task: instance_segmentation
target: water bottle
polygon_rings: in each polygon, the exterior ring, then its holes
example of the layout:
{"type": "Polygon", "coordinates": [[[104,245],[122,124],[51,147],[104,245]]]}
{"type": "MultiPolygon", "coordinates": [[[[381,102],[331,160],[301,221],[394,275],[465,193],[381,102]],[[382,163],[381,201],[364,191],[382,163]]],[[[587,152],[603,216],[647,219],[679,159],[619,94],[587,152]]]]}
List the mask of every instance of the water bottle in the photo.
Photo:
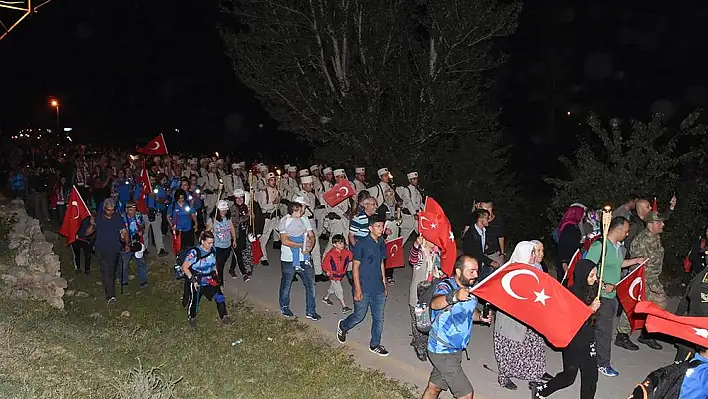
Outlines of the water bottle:
{"type": "Polygon", "coordinates": [[[429,332],[432,327],[428,305],[425,303],[417,304],[414,309],[415,320],[416,328],[420,331],[424,333],[429,332]]]}

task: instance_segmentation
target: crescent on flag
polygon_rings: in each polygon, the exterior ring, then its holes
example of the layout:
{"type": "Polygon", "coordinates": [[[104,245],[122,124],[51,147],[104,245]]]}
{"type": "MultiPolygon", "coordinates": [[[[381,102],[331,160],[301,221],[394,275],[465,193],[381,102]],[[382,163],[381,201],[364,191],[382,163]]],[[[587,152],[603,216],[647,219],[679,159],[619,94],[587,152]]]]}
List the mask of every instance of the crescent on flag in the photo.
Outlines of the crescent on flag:
{"type": "Polygon", "coordinates": [[[519,269],[508,273],[503,277],[501,281],[502,287],[507,294],[513,298],[520,300],[527,300],[528,298],[523,297],[514,292],[511,287],[511,283],[514,278],[519,275],[528,275],[532,276],[536,279],[537,283],[540,283],[538,276],[530,270],[523,269],[519,269]]]}
{"type": "Polygon", "coordinates": [[[349,190],[347,187],[343,186],[344,187],[340,187],[337,194],[337,197],[340,197],[340,192],[342,192],[341,196],[344,197],[345,197],[349,194],[349,190]],[[343,193],[342,191],[343,189],[343,193]]]}
{"type": "Polygon", "coordinates": [[[161,143],[160,145],[159,141],[155,141],[154,146],[151,150],[156,151],[160,149],[161,143]]]}
{"type": "Polygon", "coordinates": [[[80,215],[80,209],[79,209],[77,201],[72,201],[71,204],[71,206],[75,207],[76,211],[76,216],[72,219],[78,219],[80,215]]]}
{"type": "Polygon", "coordinates": [[[430,223],[429,219],[428,218],[424,216],[420,216],[420,221],[421,227],[423,230],[427,230],[431,228],[434,228],[434,225],[430,223]],[[426,221],[429,223],[427,228],[426,225],[425,227],[424,221],[426,221]]]}
{"type": "Polygon", "coordinates": [[[640,301],[641,299],[641,290],[643,286],[642,279],[641,277],[636,277],[631,284],[629,288],[629,294],[632,299],[636,301],[640,301]],[[639,292],[635,298],[634,290],[637,285],[641,286],[640,287],[639,292]]]}
{"type": "Polygon", "coordinates": [[[398,251],[398,246],[399,245],[395,244],[391,246],[391,257],[395,257],[395,256],[398,251]]]}

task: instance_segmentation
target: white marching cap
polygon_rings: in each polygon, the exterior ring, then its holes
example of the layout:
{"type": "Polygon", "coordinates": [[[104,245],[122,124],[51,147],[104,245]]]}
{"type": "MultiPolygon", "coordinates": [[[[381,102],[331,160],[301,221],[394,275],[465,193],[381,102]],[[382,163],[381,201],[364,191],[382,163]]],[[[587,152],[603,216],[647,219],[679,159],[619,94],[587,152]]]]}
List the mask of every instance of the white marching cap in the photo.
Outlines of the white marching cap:
{"type": "Polygon", "coordinates": [[[316,165],[311,165],[309,169],[310,169],[310,171],[318,170],[320,168],[319,165],[315,164],[316,165]]]}
{"type": "Polygon", "coordinates": [[[288,166],[286,170],[288,171],[286,172],[297,172],[297,166],[288,166]]]}
{"type": "Polygon", "coordinates": [[[268,178],[266,179],[270,179],[272,178],[274,179],[276,177],[274,173],[273,172],[269,172],[271,173],[268,173],[266,177],[268,178]]]}
{"type": "Polygon", "coordinates": [[[235,163],[234,162],[231,166],[232,169],[236,169],[240,167],[239,164],[235,163]]]}
{"type": "Polygon", "coordinates": [[[378,170],[377,173],[379,177],[383,176],[389,172],[387,168],[382,168],[378,170]]]}
{"type": "Polygon", "coordinates": [[[259,164],[259,171],[264,172],[264,171],[268,171],[268,166],[263,164],[259,164]]]}
{"type": "Polygon", "coordinates": [[[216,163],[212,162],[211,161],[208,165],[209,168],[216,167],[216,163]]]}
{"type": "Polygon", "coordinates": [[[236,189],[235,191],[234,189],[233,196],[236,197],[245,197],[246,192],[242,189],[236,189]]]}
{"type": "Polygon", "coordinates": [[[298,172],[298,176],[303,177],[303,176],[307,176],[309,175],[309,171],[307,169],[303,169],[298,172]]]}
{"type": "Polygon", "coordinates": [[[344,169],[335,169],[333,172],[334,176],[345,176],[346,174],[344,169]]]}
{"type": "Polygon", "coordinates": [[[410,180],[416,178],[418,178],[418,172],[411,172],[407,174],[407,178],[410,180]]]}
{"type": "Polygon", "coordinates": [[[229,209],[229,205],[227,201],[223,200],[220,200],[218,203],[217,208],[220,210],[227,210],[229,209]]]}
{"type": "Polygon", "coordinates": [[[308,204],[307,199],[302,196],[298,196],[294,198],[294,202],[298,203],[304,206],[308,206],[308,204]]]}
{"type": "Polygon", "coordinates": [[[314,181],[313,176],[308,176],[310,175],[301,177],[301,183],[308,183],[312,184],[314,181]]]}
{"type": "Polygon", "coordinates": [[[333,173],[332,168],[328,167],[327,167],[323,169],[322,172],[324,174],[333,173]]]}
{"type": "Polygon", "coordinates": [[[365,168],[363,167],[358,167],[356,168],[355,169],[355,173],[363,173],[365,172],[365,168]]]}
{"type": "Polygon", "coordinates": [[[291,165],[289,164],[285,164],[284,167],[285,170],[288,170],[289,169],[291,165]]]}
{"type": "Polygon", "coordinates": [[[240,165],[243,169],[246,165],[246,162],[244,161],[242,161],[237,164],[240,165]]]}

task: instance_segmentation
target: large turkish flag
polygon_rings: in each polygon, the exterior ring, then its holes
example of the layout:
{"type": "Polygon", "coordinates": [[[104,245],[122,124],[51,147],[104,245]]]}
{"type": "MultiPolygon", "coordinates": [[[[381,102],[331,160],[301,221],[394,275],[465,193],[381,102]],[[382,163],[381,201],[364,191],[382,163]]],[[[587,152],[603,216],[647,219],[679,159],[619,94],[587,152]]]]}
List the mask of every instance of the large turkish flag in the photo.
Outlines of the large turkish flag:
{"type": "Polygon", "coordinates": [[[67,238],[67,245],[71,245],[75,240],[81,224],[86,217],[90,217],[90,212],[84,201],[75,186],[72,186],[72,189],[68,199],[68,204],[64,219],[60,228],[59,233],[67,238]]]}
{"type": "Polygon", "coordinates": [[[356,191],[351,184],[350,180],[344,179],[335,185],[329,190],[324,193],[323,196],[324,201],[330,206],[333,207],[337,205],[351,196],[355,195],[356,191]]]}
{"type": "Polygon", "coordinates": [[[156,156],[169,154],[168,153],[163,135],[161,134],[156,137],[147,143],[148,144],[144,147],[136,149],[138,153],[146,155],[152,155],[156,156]]]}
{"type": "Polygon", "coordinates": [[[385,269],[395,268],[404,266],[403,251],[403,237],[399,237],[394,239],[393,239],[386,242],[386,248],[387,256],[385,262],[385,269]]]}
{"type": "Polygon", "coordinates": [[[590,307],[586,305],[551,276],[527,264],[519,263],[513,263],[502,266],[472,289],[473,294],[484,299],[511,316],[526,324],[545,337],[554,346],[560,348],[567,346],[580,328],[592,314],[590,307]]]}
{"type": "Polygon", "coordinates": [[[617,297],[621,304],[628,318],[632,331],[643,328],[645,322],[644,317],[637,317],[634,310],[637,303],[645,298],[645,266],[642,264],[620,281],[616,286],[616,291],[617,297]]]}
{"type": "Polygon", "coordinates": [[[645,329],[650,333],[660,333],[679,338],[686,341],[696,344],[702,347],[708,347],[708,317],[691,317],[677,316],[669,312],[664,310],[654,303],[647,301],[641,301],[635,307],[635,313],[643,313],[647,314],[645,329]]]}
{"type": "Polygon", "coordinates": [[[448,276],[453,276],[454,263],[457,256],[457,248],[455,239],[451,225],[442,208],[432,197],[427,197],[424,209],[418,215],[418,225],[420,234],[427,240],[441,249],[441,271],[448,276]]]}
{"type": "Polygon", "coordinates": [[[146,168],[144,161],[143,163],[143,167],[140,175],[137,181],[141,186],[141,194],[139,199],[136,204],[137,206],[137,210],[144,214],[148,214],[148,210],[146,202],[148,195],[152,195],[152,188],[149,175],[146,168]]]}

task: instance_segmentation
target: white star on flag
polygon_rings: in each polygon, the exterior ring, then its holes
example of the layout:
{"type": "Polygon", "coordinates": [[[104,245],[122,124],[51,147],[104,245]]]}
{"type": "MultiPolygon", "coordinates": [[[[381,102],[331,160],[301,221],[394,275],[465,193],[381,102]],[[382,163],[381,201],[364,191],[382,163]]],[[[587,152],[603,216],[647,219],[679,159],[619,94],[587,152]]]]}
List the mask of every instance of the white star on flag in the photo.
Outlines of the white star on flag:
{"type": "Polygon", "coordinates": [[[436,224],[434,223],[433,222],[430,226],[431,229],[435,229],[436,228],[436,224]]]}
{"type": "Polygon", "coordinates": [[[542,305],[546,306],[546,300],[550,299],[551,297],[546,295],[545,293],[545,289],[543,289],[539,292],[534,291],[535,296],[536,294],[536,300],[535,298],[534,302],[538,302],[542,303],[542,305]]]}
{"type": "Polygon", "coordinates": [[[449,239],[452,241],[454,241],[454,235],[452,231],[450,231],[449,234],[449,239]]]}
{"type": "Polygon", "coordinates": [[[704,329],[692,328],[695,330],[695,334],[704,338],[707,338],[708,340],[708,329],[704,329]]]}

